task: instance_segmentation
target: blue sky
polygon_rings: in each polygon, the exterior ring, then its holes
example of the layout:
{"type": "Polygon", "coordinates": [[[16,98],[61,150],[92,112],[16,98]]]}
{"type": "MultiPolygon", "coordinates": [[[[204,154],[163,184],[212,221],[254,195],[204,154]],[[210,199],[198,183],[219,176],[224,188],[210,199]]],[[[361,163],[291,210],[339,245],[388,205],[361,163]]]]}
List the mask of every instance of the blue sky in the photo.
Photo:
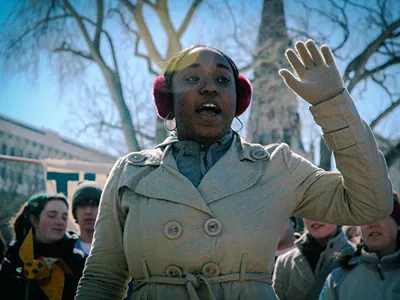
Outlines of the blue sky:
{"type": "MultiPolygon", "coordinates": [[[[68,116],[67,103],[60,101],[60,93],[57,79],[45,65],[41,65],[36,81],[23,73],[17,74],[12,76],[8,76],[3,73],[2,60],[0,56],[0,74],[2,74],[0,78],[0,113],[5,115],[35,126],[54,130],[66,135],[69,133],[64,130],[64,123],[68,116]]],[[[7,13],[13,4],[12,1],[0,0],[0,22],[6,19],[7,13]]]]}
{"type": "MultiPolygon", "coordinates": [[[[21,73],[10,76],[4,73],[2,69],[2,59],[0,56],[0,113],[10,117],[41,128],[50,129],[58,132],[62,135],[72,138],[76,138],[74,134],[68,130],[67,123],[71,121],[70,108],[70,102],[71,98],[78,98],[79,89],[77,83],[73,83],[63,90],[60,90],[57,77],[53,71],[49,68],[48,64],[44,62],[40,65],[38,75],[27,74],[21,73]]],[[[369,123],[382,108],[383,102],[382,92],[370,85],[362,100],[355,97],[356,104],[362,117],[369,123]]],[[[196,43],[203,43],[212,40],[213,36],[217,34],[220,29],[215,26],[208,28],[203,24],[202,31],[194,35],[193,32],[188,31],[184,38],[184,46],[196,43]]],[[[400,109],[397,109],[389,118],[380,124],[379,128],[379,132],[386,136],[399,137],[400,117],[400,109]]],[[[2,8],[0,11],[0,23],[5,19],[8,11],[12,6],[12,1],[0,0],[0,4],[2,8]]],[[[185,9],[185,5],[186,1],[174,1],[175,9],[172,13],[177,18],[182,15],[181,11],[185,9]]],[[[209,17],[214,17],[218,18],[219,12],[209,13],[208,7],[204,6],[201,11],[203,18],[194,19],[197,25],[204,23],[204,14],[213,14],[209,17]]],[[[261,8],[259,0],[252,8],[259,13],[261,8]]],[[[144,89],[150,92],[150,85],[144,89]]],[[[224,23],[224,18],[220,17],[220,22],[224,23]]],[[[163,40],[163,36],[159,36],[159,42],[163,40]]],[[[217,41],[214,46],[219,46],[217,41]]],[[[80,138],[83,143],[85,138],[80,138]]]]}

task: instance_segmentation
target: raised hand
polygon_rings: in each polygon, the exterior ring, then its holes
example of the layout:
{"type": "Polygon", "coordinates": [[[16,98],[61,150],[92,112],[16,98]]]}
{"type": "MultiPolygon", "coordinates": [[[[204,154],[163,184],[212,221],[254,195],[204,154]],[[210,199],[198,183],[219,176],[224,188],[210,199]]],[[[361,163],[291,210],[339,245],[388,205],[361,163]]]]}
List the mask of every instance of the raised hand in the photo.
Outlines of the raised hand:
{"type": "Polygon", "coordinates": [[[341,76],[336,66],[334,58],[330,49],[327,45],[322,45],[319,51],[314,41],[309,40],[305,43],[300,41],[295,44],[296,52],[289,48],[285,54],[288,61],[297,75],[297,79],[288,69],[282,69],[278,72],[283,78],[287,86],[311,105],[315,105],[331,99],[343,92],[344,86],[341,76]]]}

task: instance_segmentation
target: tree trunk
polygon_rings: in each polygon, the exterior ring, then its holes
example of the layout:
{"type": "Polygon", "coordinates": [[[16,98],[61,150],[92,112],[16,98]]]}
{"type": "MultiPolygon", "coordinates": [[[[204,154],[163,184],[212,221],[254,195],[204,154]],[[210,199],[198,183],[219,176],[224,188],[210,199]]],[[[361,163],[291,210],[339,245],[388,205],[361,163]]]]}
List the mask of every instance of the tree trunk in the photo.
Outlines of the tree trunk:
{"type": "Polygon", "coordinates": [[[121,84],[116,75],[110,70],[103,66],[101,66],[101,69],[105,78],[108,87],[111,93],[111,96],[117,108],[121,121],[121,128],[129,151],[139,151],[141,150],[140,146],[136,137],[136,131],[133,125],[132,118],[129,108],[127,106],[124,98],[121,84]]]}
{"type": "Polygon", "coordinates": [[[288,67],[288,63],[285,61],[284,52],[291,44],[287,34],[282,0],[264,0],[261,23],[259,31],[257,49],[257,55],[256,60],[262,61],[260,65],[254,69],[254,78],[253,83],[254,91],[247,133],[247,138],[251,141],[266,144],[281,142],[287,143],[295,152],[305,153],[303,147],[300,134],[300,119],[297,110],[297,106],[296,97],[292,91],[288,89],[278,73],[279,69],[288,67]]]}

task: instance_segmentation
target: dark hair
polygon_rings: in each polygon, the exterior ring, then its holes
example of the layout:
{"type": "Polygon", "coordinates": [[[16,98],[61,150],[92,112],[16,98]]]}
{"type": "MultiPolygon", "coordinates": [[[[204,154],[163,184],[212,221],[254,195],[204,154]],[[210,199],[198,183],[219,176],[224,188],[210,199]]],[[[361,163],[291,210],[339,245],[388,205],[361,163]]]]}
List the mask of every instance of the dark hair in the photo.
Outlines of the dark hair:
{"type": "Polygon", "coordinates": [[[226,58],[232,69],[235,81],[236,91],[237,93],[238,89],[239,79],[238,81],[239,71],[236,65],[232,59],[226,54],[220,50],[209,46],[201,45],[193,45],[189,47],[182,50],[172,57],[165,63],[164,68],[164,77],[167,83],[168,95],[171,100],[173,99],[172,82],[173,77],[177,71],[179,62],[191,51],[198,48],[211,49],[216,51],[226,58]]]}
{"type": "Polygon", "coordinates": [[[41,213],[49,201],[58,200],[64,202],[68,208],[69,207],[67,199],[62,193],[57,194],[55,193],[40,193],[33,196],[25,203],[24,203],[19,211],[15,216],[13,220],[11,220],[10,225],[14,230],[15,238],[18,242],[22,242],[32,226],[34,225],[31,222],[31,216],[38,222],[41,213]]]}

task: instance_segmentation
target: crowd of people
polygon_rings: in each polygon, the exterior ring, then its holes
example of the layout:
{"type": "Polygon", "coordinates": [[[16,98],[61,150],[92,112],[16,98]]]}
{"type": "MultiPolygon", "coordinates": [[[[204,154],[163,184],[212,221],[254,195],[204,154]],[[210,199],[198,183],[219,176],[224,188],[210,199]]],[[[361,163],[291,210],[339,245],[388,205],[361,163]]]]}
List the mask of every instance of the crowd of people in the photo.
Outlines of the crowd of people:
{"type": "Polygon", "coordinates": [[[350,95],[345,89],[330,49],[325,45],[318,48],[312,40],[296,43],[295,50],[287,49],[286,56],[295,73],[282,69],[280,73],[286,85],[311,105],[310,110],[317,124],[321,126],[326,144],[333,151],[339,172],[326,172],[295,153],[285,144],[261,145],[245,141],[231,126],[233,119],[244,113],[250,104],[252,89],[250,82],[240,74],[232,59],[222,51],[208,46],[190,46],[168,60],[163,76],[157,77],[153,85],[153,95],[158,113],[172,135],[155,148],[129,154],[118,159],[103,190],[90,181],[79,184],[72,198],[72,212],[81,233],[66,232],[69,204],[64,195],[43,193],[30,198],[11,223],[15,239],[4,252],[0,274],[0,292],[8,299],[77,299],[191,299],[301,299],[400,299],[400,205],[397,193],[392,190],[384,157],[378,149],[372,132],[359,115],[350,95]],[[299,222],[304,222],[304,232],[299,232],[299,222]]]}

